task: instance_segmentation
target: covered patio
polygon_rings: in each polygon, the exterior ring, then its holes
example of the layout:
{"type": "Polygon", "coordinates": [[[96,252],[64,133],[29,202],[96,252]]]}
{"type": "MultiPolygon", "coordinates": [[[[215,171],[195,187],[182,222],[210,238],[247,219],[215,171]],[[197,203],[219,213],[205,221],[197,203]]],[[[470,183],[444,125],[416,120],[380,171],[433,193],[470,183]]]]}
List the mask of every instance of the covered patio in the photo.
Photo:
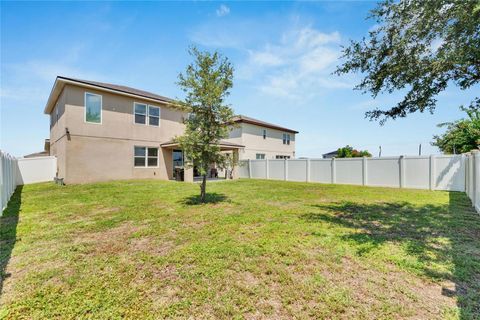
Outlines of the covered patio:
{"type": "MultiPolygon", "coordinates": [[[[164,154],[167,155],[165,158],[166,165],[169,176],[174,180],[181,180],[175,173],[179,170],[183,170],[183,182],[194,182],[198,180],[199,176],[194,168],[184,168],[184,154],[178,143],[174,141],[168,141],[160,145],[164,154]]],[[[238,158],[239,150],[245,147],[242,145],[227,141],[221,140],[218,144],[221,151],[231,153],[238,158]]],[[[238,168],[236,165],[233,169],[233,179],[238,179],[238,168]]],[[[208,180],[219,180],[220,173],[217,177],[208,176],[208,180]]],[[[215,168],[215,164],[212,164],[212,168],[215,168]]]]}

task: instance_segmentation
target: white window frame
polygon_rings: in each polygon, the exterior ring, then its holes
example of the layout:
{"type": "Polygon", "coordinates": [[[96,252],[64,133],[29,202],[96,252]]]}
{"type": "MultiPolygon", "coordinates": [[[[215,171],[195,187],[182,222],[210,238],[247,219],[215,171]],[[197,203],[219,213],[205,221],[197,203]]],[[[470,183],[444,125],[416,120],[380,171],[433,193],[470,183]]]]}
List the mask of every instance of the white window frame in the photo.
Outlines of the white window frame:
{"type": "MultiPolygon", "coordinates": [[[[161,106],[151,105],[147,103],[139,102],[134,101],[133,106],[133,124],[138,125],[145,126],[160,127],[161,125],[161,106]],[[135,120],[135,108],[136,104],[145,105],[146,107],[146,112],[145,116],[146,118],[145,123],[137,123],[135,120]],[[158,119],[158,126],[156,125],[151,125],[150,122],[150,117],[149,112],[150,108],[158,108],[159,112],[158,119]]],[[[155,117],[157,116],[152,116],[155,117]]]]}
{"type": "Polygon", "coordinates": [[[283,133],[282,140],[283,144],[286,145],[290,145],[290,140],[291,142],[290,135],[289,133],[283,133]]]}
{"type": "Polygon", "coordinates": [[[265,160],[266,158],[266,154],[264,153],[256,153],[256,160],[265,160]]]}
{"type": "MultiPolygon", "coordinates": [[[[147,112],[148,124],[149,126],[160,127],[160,122],[161,116],[160,118],[161,112],[161,108],[157,106],[152,105],[148,105],[147,108],[147,112]],[[158,121],[158,125],[154,125],[150,124],[150,108],[157,108],[158,110],[158,121]]],[[[157,116],[153,116],[153,117],[157,117],[157,116]]]]}
{"type": "Polygon", "coordinates": [[[147,125],[148,123],[148,119],[147,121],[148,115],[148,104],[146,103],[138,102],[134,102],[133,105],[133,123],[136,125],[147,125]],[[145,121],[145,123],[137,123],[135,120],[136,111],[135,113],[135,107],[137,104],[144,105],[146,106],[145,121]]]}
{"type": "Polygon", "coordinates": [[[101,125],[103,121],[103,96],[101,95],[85,91],[84,96],[84,123],[99,125],[101,125]],[[86,96],[87,98],[87,94],[100,97],[100,123],[87,121],[86,117],[87,113],[86,111],[87,109],[86,100],[87,102],[86,96]]]}
{"type": "MultiPolygon", "coordinates": [[[[160,149],[159,147],[151,146],[144,146],[134,145],[133,151],[134,149],[133,156],[134,160],[133,165],[134,168],[144,169],[159,168],[159,157],[160,149]],[[135,149],[136,147],[141,148],[145,148],[145,154],[143,157],[145,160],[145,166],[136,166],[135,163],[135,158],[140,158],[140,156],[135,156],[135,149]],[[157,149],[157,166],[148,166],[148,158],[149,158],[148,154],[148,150],[149,148],[152,149],[157,149]]],[[[152,158],[154,157],[149,157],[152,158]]]]}

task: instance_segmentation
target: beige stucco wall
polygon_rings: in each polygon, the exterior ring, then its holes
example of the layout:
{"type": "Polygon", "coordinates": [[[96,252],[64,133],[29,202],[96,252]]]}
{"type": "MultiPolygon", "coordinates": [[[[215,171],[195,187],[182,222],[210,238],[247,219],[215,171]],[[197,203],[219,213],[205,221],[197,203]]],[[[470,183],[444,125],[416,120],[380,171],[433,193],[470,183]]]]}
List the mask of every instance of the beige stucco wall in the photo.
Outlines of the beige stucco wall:
{"type": "Polygon", "coordinates": [[[143,178],[170,179],[173,175],[172,150],[160,148],[160,144],[171,140],[177,135],[183,134],[184,126],[182,122],[184,113],[166,106],[124,96],[70,85],[66,85],[57,103],[62,111],[62,115],[59,120],[51,129],[51,154],[56,156],[58,160],[58,178],[65,178],[65,183],[84,183],[96,181],[143,178]],[[134,102],[144,103],[160,107],[160,127],[135,124],[133,114],[134,102]],[[134,146],[159,147],[159,168],[134,168],[134,146]],[[102,124],[85,123],[85,111],[84,102],[85,92],[102,95],[102,124]],[[66,127],[70,134],[65,136],[66,127]]]}
{"type": "Polygon", "coordinates": [[[67,175],[65,179],[65,183],[84,183],[100,181],[130,179],[139,179],[146,178],[167,180],[172,177],[172,163],[171,150],[164,149],[160,148],[159,143],[130,140],[101,138],[83,137],[74,136],[67,144],[67,175]],[[138,146],[155,147],[159,148],[158,167],[153,168],[149,167],[142,168],[134,167],[134,146],[138,146]]]}
{"type": "Polygon", "coordinates": [[[246,123],[241,123],[239,127],[233,129],[230,134],[228,141],[240,144],[245,146],[244,150],[240,150],[239,156],[241,160],[246,159],[255,159],[257,153],[262,153],[266,155],[266,158],[273,159],[278,155],[290,156],[291,158],[295,158],[295,134],[290,132],[290,145],[283,144],[283,133],[289,133],[287,132],[246,123]],[[266,139],[263,139],[263,130],[267,129],[267,135],[266,139]]]}

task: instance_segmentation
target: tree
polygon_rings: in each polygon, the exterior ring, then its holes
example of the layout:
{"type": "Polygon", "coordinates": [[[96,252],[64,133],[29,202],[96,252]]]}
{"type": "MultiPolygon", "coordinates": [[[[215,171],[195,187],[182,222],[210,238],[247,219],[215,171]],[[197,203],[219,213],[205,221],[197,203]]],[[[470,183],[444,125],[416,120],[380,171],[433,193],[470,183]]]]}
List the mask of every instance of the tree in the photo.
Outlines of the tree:
{"type": "Polygon", "coordinates": [[[480,143],[480,102],[475,106],[463,107],[459,108],[467,114],[467,118],[455,121],[455,122],[444,123],[437,125],[440,127],[447,127],[446,132],[440,136],[436,135],[433,137],[434,141],[431,144],[438,147],[443,153],[452,154],[468,152],[479,147],[480,143]]]}
{"type": "Polygon", "coordinates": [[[184,121],[186,127],[184,135],[176,138],[186,157],[186,168],[196,166],[202,178],[200,197],[201,202],[205,202],[206,188],[206,176],[210,165],[214,163],[222,167],[226,161],[226,155],[221,152],[218,144],[220,140],[228,137],[230,127],[234,113],[232,109],[225,101],[233,84],[233,67],[227,58],[222,56],[217,52],[212,53],[199,51],[196,47],[192,47],[189,52],[194,59],[193,63],[187,66],[185,73],[180,73],[178,77],[178,84],[186,96],[184,100],[178,102],[179,106],[189,114],[184,121]]]}
{"type": "Polygon", "coordinates": [[[347,146],[338,149],[337,152],[337,158],[346,158],[365,157],[369,157],[373,156],[366,150],[363,150],[359,151],[355,149],[354,150],[351,146],[347,145],[347,146]]]}
{"type": "MultiPolygon", "coordinates": [[[[369,17],[375,20],[378,27],[369,32],[369,37],[360,41],[351,41],[350,45],[342,50],[345,61],[334,72],[339,75],[359,71],[364,77],[355,89],[370,93],[374,99],[380,93],[405,92],[403,99],[394,106],[390,106],[385,110],[376,109],[367,112],[365,116],[371,120],[381,119],[381,125],[389,118],[405,117],[410,113],[427,110],[433,113],[436,103],[436,96],[451,84],[455,85],[464,90],[476,85],[480,80],[480,2],[476,0],[404,0],[398,1],[388,0],[379,4],[371,13],[369,17]]],[[[472,97],[472,106],[480,101],[479,97],[472,97]]]]}

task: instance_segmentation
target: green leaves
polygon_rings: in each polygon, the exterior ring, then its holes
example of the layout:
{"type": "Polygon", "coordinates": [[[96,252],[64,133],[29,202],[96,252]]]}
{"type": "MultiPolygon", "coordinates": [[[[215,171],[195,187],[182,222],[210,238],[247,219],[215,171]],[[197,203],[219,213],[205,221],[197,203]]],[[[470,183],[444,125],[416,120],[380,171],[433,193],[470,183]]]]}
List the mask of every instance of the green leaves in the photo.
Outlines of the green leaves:
{"type": "Polygon", "coordinates": [[[390,106],[385,110],[371,110],[365,114],[370,119],[380,119],[382,124],[388,118],[404,117],[410,113],[427,110],[433,113],[436,103],[436,96],[451,83],[465,90],[478,83],[480,79],[480,11],[476,9],[479,5],[477,0],[456,1],[452,0],[432,1],[415,0],[409,1],[404,0],[398,2],[384,1],[371,12],[370,18],[375,19],[379,27],[369,33],[369,38],[351,42],[343,51],[344,62],[334,72],[339,75],[354,72],[362,73],[364,77],[355,88],[364,92],[368,92],[374,97],[381,93],[406,92],[403,99],[394,106],[390,106]]]}
{"type": "Polygon", "coordinates": [[[357,150],[352,147],[348,145],[346,146],[338,149],[337,152],[337,157],[340,158],[346,158],[365,157],[371,157],[372,155],[366,150],[357,150]]]}
{"type": "MultiPolygon", "coordinates": [[[[225,154],[220,152],[219,141],[229,136],[229,126],[234,115],[232,108],[225,101],[229,94],[229,90],[233,85],[233,67],[227,58],[217,53],[203,52],[192,46],[189,51],[194,59],[193,63],[187,66],[186,71],[178,76],[178,85],[186,94],[186,98],[178,103],[181,108],[189,113],[185,120],[185,134],[177,139],[188,160],[186,165],[191,167],[195,165],[203,177],[207,174],[209,166],[214,163],[218,165],[227,162],[225,154]]],[[[205,181],[202,185],[202,195],[204,195],[205,181]]]]}
{"type": "Polygon", "coordinates": [[[467,118],[448,123],[444,123],[437,125],[440,127],[447,127],[447,131],[443,134],[439,136],[437,135],[433,137],[434,141],[432,143],[433,146],[437,146],[441,151],[448,154],[457,153],[464,153],[478,148],[480,144],[480,99],[477,98],[469,107],[461,107],[459,108],[467,114],[467,118]]]}

